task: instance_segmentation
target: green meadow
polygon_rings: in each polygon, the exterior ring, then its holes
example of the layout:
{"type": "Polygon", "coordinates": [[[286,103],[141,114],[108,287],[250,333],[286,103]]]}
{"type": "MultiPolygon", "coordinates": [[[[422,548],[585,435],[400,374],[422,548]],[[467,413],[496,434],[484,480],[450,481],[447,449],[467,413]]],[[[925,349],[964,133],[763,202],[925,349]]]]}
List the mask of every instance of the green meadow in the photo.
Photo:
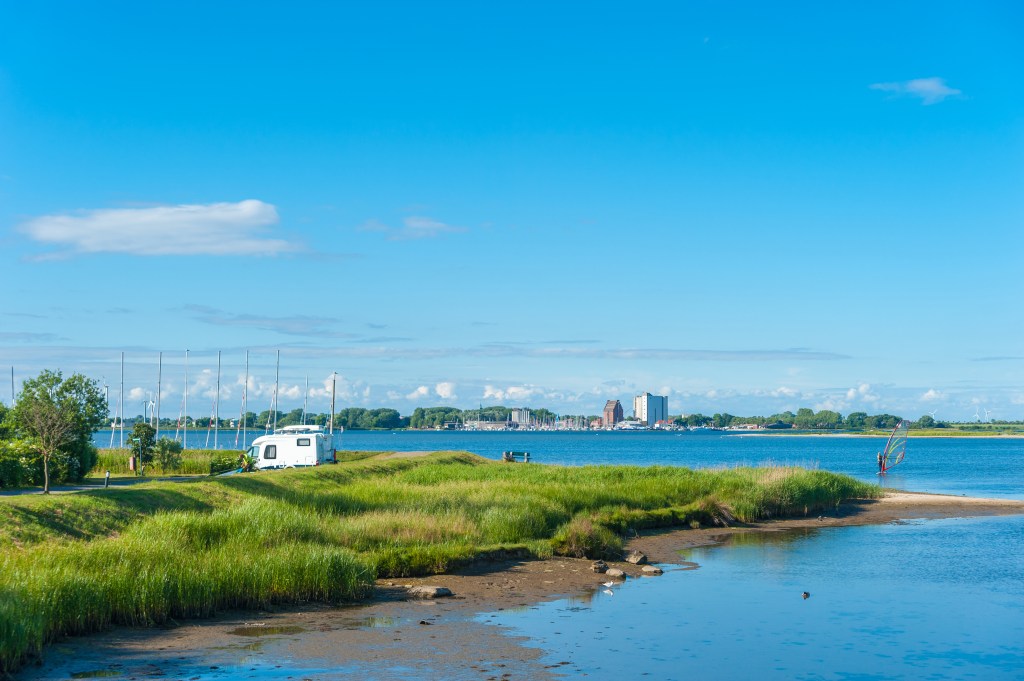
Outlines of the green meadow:
{"type": "Polygon", "coordinates": [[[421,458],[389,459],[347,452],[340,464],[315,468],[198,478],[184,482],[152,481],[128,487],[73,493],[0,498],[0,672],[13,672],[59,637],[96,631],[115,624],[149,626],[182,618],[209,616],[225,609],[256,609],[282,603],[344,603],[367,597],[376,578],[441,573],[497,553],[543,558],[555,555],[619,559],[625,536],[646,528],[709,526],[817,513],[848,499],[880,496],[880,488],[825,471],[783,467],[704,469],[622,466],[568,467],[496,463],[468,453],[444,452],[421,458]]]}

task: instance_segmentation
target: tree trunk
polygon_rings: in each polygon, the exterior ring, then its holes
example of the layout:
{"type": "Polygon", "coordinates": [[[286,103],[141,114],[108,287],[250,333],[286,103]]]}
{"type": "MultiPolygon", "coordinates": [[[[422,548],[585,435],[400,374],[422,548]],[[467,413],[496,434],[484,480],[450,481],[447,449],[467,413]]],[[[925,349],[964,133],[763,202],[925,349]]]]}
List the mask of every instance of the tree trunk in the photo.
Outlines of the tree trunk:
{"type": "Polygon", "coordinates": [[[44,487],[43,494],[49,494],[49,475],[48,468],[49,456],[44,454],[44,487]]]}

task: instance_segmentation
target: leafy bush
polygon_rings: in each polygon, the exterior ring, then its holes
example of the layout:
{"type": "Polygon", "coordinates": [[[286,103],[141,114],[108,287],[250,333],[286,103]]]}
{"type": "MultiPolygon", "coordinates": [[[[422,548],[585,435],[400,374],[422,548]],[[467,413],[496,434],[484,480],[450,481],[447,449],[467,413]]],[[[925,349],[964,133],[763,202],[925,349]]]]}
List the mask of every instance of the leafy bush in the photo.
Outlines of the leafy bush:
{"type": "Polygon", "coordinates": [[[160,467],[162,472],[175,471],[180,471],[182,464],[182,455],[183,445],[177,441],[167,437],[162,437],[154,446],[155,457],[160,467]]]}
{"type": "Polygon", "coordinates": [[[28,440],[14,440],[5,442],[0,440],[0,487],[19,487],[34,484],[35,468],[41,468],[38,462],[39,454],[28,440]]]}
{"type": "Polygon", "coordinates": [[[239,453],[235,452],[218,452],[210,455],[209,466],[209,474],[212,475],[237,469],[241,466],[239,453]]]}

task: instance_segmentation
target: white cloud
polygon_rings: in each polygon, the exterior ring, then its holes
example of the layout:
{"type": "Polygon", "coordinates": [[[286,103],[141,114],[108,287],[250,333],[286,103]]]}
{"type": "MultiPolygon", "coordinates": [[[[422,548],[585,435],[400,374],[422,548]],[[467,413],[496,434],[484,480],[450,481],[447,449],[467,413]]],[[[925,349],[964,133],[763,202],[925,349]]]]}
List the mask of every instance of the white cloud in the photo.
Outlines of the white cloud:
{"type": "Polygon", "coordinates": [[[930,389],[922,395],[920,399],[923,401],[934,401],[944,399],[945,395],[940,391],[934,389],[930,389]]]}
{"type": "Polygon", "coordinates": [[[483,399],[508,400],[521,402],[534,397],[545,396],[545,389],[530,385],[514,385],[503,388],[485,384],[483,399]]]}
{"type": "Polygon", "coordinates": [[[466,228],[447,224],[426,216],[407,216],[402,221],[402,226],[398,228],[392,227],[376,219],[370,219],[358,228],[362,231],[376,232],[386,234],[388,239],[394,241],[413,240],[438,237],[444,234],[466,232],[466,228]]]}
{"type": "Polygon", "coordinates": [[[877,83],[870,85],[870,89],[893,93],[894,96],[910,96],[920,98],[923,105],[930,105],[938,103],[949,97],[961,95],[961,91],[947,86],[943,78],[933,77],[894,82],[877,83]]]}
{"type": "Polygon", "coordinates": [[[270,256],[298,250],[298,246],[283,240],[267,238],[260,233],[279,222],[275,206],[256,200],[245,200],[241,202],[135,208],[84,210],[73,213],[42,216],[21,224],[20,230],[34,240],[64,249],[48,257],[98,253],[118,253],[149,256],[172,255],[231,255],[270,256]]]}
{"type": "Polygon", "coordinates": [[[439,382],[435,387],[435,393],[443,399],[457,399],[457,396],[454,391],[456,385],[452,382],[439,382]]]}
{"type": "Polygon", "coordinates": [[[423,398],[430,395],[430,390],[426,385],[421,385],[412,392],[406,395],[406,399],[411,400],[415,400],[423,398]]]}
{"type": "Polygon", "coordinates": [[[350,379],[340,374],[335,377],[329,373],[321,382],[320,388],[314,385],[309,388],[308,396],[312,399],[325,400],[328,405],[332,394],[332,381],[336,403],[350,403],[369,397],[370,386],[363,381],[350,379]]]}
{"type": "Polygon", "coordinates": [[[873,403],[879,401],[879,396],[872,392],[870,384],[862,383],[855,387],[848,389],[846,393],[846,399],[850,401],[859,401],[867,403],[873,403]]]}

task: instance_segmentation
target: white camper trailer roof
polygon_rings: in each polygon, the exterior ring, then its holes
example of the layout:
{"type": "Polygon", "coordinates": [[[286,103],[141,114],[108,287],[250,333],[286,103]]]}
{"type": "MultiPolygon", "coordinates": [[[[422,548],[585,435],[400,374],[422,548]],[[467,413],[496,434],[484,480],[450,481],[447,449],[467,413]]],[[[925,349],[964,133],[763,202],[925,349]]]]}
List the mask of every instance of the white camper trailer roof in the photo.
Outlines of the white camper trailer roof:
{"type": "Polygon", "coordinates": [[[323,432],[323,427],[318,425],[293,425],[283,427],[276,430],[274,434],[303,434],[307,433],[314,434],[323,432]]]}

